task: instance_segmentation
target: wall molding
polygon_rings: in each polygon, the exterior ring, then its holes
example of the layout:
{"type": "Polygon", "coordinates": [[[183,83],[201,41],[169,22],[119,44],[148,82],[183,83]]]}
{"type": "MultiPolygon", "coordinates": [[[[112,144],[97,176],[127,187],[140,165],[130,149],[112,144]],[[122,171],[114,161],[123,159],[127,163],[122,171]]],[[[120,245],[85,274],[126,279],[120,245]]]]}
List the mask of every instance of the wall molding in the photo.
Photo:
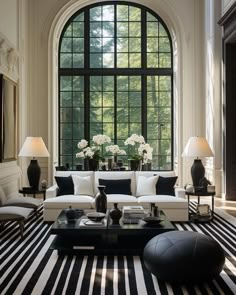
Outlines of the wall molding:
{"type": "Polygon", "coordinates": [[[18,52],[7,39],[0,31],[0,71],[7,76],[17,82],[19,75],[19,54],[18,52]]]}

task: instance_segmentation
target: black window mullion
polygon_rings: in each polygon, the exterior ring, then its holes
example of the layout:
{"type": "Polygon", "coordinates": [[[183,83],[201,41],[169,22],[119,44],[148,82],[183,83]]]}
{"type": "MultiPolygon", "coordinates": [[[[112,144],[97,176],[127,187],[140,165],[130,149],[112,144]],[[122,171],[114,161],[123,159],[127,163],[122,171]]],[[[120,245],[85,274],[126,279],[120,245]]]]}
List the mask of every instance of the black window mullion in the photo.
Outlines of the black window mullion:
{"type": "Polygon", "coordinates": [[[89,143],[90,141],[90,105],[90,98],[89,100],[90,94],[90,76],[88,75],[84,75],[84,135],[85,139],[87,139],[89,143]]]}
{"type": "Polygon", "coordinates": [[[84,64],[85,71],[84,72],[80,70],[81,74],[83,74],[84,80],[84,138],[90,142],[90,115],[89,117],[90,109],[90,98],[89,100],[90,94],[90,80],[89,82],[90,76],[88,75],[90,64],[90,24],[89,17],[90,17],[89,13],[89,9],[86,9],[84,13],[84,52],[88,54],[84,54],[85,61],[84,64]]]}
{"type": "Polygon", "coordinates": [[[114,67],[116,70],[117,66],[117,5],[114,5],[114,67]]]}
{"type": "MultiPolygon", "coordinates": [[[[146,11],[142,10],[141,11],[141,37],[142,35],[141,42],[141,63],[142,69],[146,69],[147,67],[147,36],[146,23],[147,25],[146,18],[146,11]]],[[[142,133],[145,139],[147,139],[147,74],[143,74],[142,77],[142,90],[141,88],[142,96],[142,105],[141,103],[142,112],[141,110],[142,116],[142,133]]]]}
{"type": "Polygon", "coordinates": [[[142,123],[142,133],[145,139],[147,140],[147,76],[145,75],[144,74],[141,78],[141,91],[142,95],[141,98],[142,100],[141,105],[142,123]]]}
{"type": "Polygon", "coordinates": [[[117,144],[117,76],[114,76],[114,143],[117,144]]]}
{"type": "Polygon", "coordinates": [[[147,27],[146,15],[146,11],[142,10],[141,13],[141,37],[142,35],[141,42],[141,65],[142,69],[146,69],[147,67],[147,30],[146,25],[147,27]]]}
{"type": "MultiPolygon", "coordinates": [[[[116,145],[117,141],[117,75],[114,75],[114,142],[116,145]]],[[[116,70],[117,66],[117,5],[114,5],[114,67],[116,70]]]]}

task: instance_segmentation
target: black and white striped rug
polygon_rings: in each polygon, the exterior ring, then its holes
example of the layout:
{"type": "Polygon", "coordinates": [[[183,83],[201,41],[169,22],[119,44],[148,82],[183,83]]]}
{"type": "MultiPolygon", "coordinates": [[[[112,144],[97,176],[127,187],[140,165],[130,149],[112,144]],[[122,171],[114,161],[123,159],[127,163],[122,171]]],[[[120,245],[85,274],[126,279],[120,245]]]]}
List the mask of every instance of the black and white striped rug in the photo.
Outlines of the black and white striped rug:
{"type": "MultiPolygon", "coordinates": [[[[219,277],[210,282],[206,282],[199,285],[173,285],[158,280],[146,270],[141,257],[137,256],[64,256],[58,257],[57,252],[50,249],[50,245],[54,237],[50,235],[50,225],[43,222],[41,213],[38,217],[32,216],[25,225],[24,240],[20,240],[19,227],[13,222],[9,222],[0,234],[1,243],[0,247],[0,294],[23,294],[27,295],[31,294],[35,295],[42,294],[64,294],[68,295],[73,294],[89,294],[93,295],[100,294],[104,295],[121,294],[137,294],[141,295],[150,294],[188,294],[192,295],[207,294],[236,294],[236,224],[235,219],[228,215],[217,211],[214,217],[214,221],[209,224],[175,223],[176,230],[197,231],[211,236],[220,243],[225,252],[226,258],[226,262],[224,268],[219,277]]],[[[195,204],[192,202],[192,209],[195,210],[195,204]]],[[[42,213],[42,207],[39,212],[42,213]]]]}

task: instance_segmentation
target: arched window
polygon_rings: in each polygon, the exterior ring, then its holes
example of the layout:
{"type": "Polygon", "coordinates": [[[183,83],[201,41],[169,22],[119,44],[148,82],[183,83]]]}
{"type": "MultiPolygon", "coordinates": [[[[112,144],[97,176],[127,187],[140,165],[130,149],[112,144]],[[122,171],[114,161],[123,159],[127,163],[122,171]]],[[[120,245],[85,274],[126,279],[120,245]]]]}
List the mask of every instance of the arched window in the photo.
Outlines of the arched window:
{"type": "Polygon", "coordinates": [[[76,12],[66,24],[60,37],[59,56],[59,151],[59,165],[67,163],[73,168],[80,160],[75,158],[78,141],[84,138],[90,141],[95,134],[105,134],[111,137],[114,143],[127,150],[127,156],[122,156],[123,161],[127,164],[129,156],[128,146],[124,146],[124,142],[130,135],[134,133],[143,135],[145,139],[153,148],[152,170],[173,170],[173,66],[172,45],[169,32],[165,24],[159,16],[149,9],[143,6],[128,2],[104,2],[88,6],[76,12]]]}

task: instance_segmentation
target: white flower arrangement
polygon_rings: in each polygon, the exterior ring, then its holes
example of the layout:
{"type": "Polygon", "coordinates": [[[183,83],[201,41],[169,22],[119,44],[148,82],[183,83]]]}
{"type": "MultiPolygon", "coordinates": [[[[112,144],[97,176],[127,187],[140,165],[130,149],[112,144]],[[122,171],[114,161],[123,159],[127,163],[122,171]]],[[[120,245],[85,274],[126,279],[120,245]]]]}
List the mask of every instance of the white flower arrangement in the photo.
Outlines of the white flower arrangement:
{"type": "Polygon", "coordinates": [[[141,144],[145,143],[144,137],[142,135],[132,134],[131,136],[126,139],[125,144],[126,145],[130,145],[134,146],[136,143],[141,144]]]}
{"type": "Polygon", "coordinates": [[[87,147],[83,149],[84,150],[76,154],[76,158],[87,158],[92,159],[95,153],[96,152],[92,151],[92,148],[88,147],[87,147]]]}
{"type": "Polygon", "coordinates": [[[118,145],[111,145],[106,147],[106,152],[109,152],[116,156],[119,155],[126,155],[126,151],[121,149],[120,149],[118,145]]]}
{"type": "Polygon", "coordinates": [[[105,135],[99,134],[100,135],[93,136],[93,141],[95,144],[100,146],[101,145],[102,145],[106,143],[110,143],[111,141],[110,137],[109,137],[105,135]]]}
{"type": "Polygon", "coordinates": [[[78,142],[77,146],[80,151],[81,152],[76,153],[76,158],[91,159],[99,160],[102,159],[101,153],[100,146],[106,143],[112,142],[109,136],[98,134],[100,135],[93,136],[93,140],[92,140],[94,144],[90,147],[88,145],[88,141],[84,139],[83,139],[79,142],[78,142]]]}
{"type": "Polygon", "coordinates": [[[80,149],[85,149],[83,148],[87,147],[88,143],[88,141],[84,139],[83,139],[78,143],[77,147],[80,149]]]}
{"type": "Polygon", "coordinates": [[[138,147],[138,152],[141,157],[143,158],[143,162],[146,163],[149,161],[147,160],[152,160],[152,155],[153,149],[149,144],[145,143],[146,144],[140,144],[139,149],[138,147]]]}
{"type": "Polygon", "coordinates": [[[151,148],[149,144],[146,143],[144,137],[141,135],[133,134],[125,140],[125,145],[131,145],[132,147],[133,154],[132,155],[132,159],[137,160],[141,160],[145,163],[149,162],[148,161],[148,160],[152,160],[152,156],[153,148],[151,148]]]}

